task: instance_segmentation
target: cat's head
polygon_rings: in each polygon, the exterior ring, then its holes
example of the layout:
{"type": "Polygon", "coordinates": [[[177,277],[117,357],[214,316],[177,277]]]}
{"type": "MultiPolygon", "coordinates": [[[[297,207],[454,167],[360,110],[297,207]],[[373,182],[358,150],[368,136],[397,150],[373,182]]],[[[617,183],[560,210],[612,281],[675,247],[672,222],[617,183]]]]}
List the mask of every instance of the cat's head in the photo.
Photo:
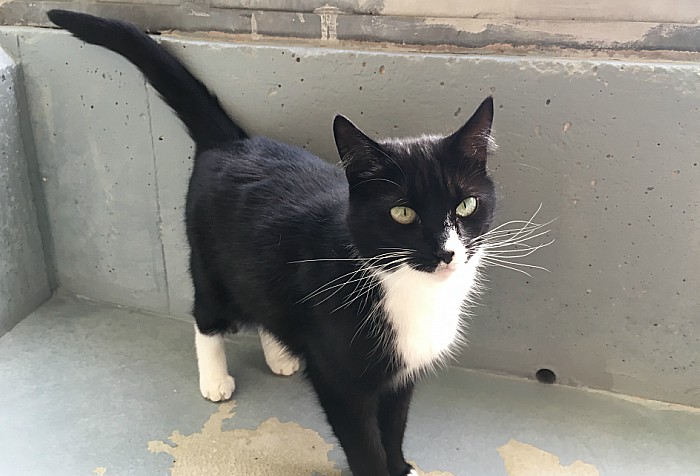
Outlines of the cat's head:
{"type": "Polygon", "coordinates": [[[336,116],[334,124],[335,140],[348,181],[350,197],[348,224],[355,246],[363,258],[377,258],[376,263],[382,265],[405,263],[417,270],[432,273],[446,274],[465,265],[477,250],[474,239],[487,231],[492,221],[495,204],[494,185],[487,173],[486,161],[492,142],[490,133],[493,117],[493,100],[488,96],[465,125],[449,136],[427,136],[403,139],[372,140],[343,116],[336,116]]]}

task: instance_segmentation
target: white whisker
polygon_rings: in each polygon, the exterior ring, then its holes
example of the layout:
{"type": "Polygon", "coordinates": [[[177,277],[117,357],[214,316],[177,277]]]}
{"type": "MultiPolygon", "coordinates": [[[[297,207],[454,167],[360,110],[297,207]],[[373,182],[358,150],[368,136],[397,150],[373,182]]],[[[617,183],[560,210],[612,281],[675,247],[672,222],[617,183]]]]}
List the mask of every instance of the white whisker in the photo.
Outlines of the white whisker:
{"type": "Polygon", "coordinates": [[[530,218],[530,219],[526,221],[520,220],[515,220],[507,222],[496,227],[492,229],[488,232],[481,236],[487,235],[490,233],[494,232],[510,224],[519,223],[524,223],[528,224],[533,222],[532,221],[542,208],[542,204],[540,204],[538,208],[535,212],[530,218]]]}
{"type": "MultiPolygon", "coordinates": [[[[523,244],[527,242],[548,234],[550,230],[545,230],[534,235],[525,237],[522,237],[516,241],[511,240],[513,239],[508,239],[501,241],[491,243],[489,242],[484,242],[484,247],[489,248],[487,249],[500,248],[512,245],[523,244]]],[[[530,244],[526,246],[531,246],[530,244]]]]}
{"type": "MultiPolygon", "coordinates": [[[[348,259],[342,258],[337,260],[344,261],[357,261],[360,265],[358,268],[325,283],[317,289],[296,303],[305,302],[323,293],[331,290],[337,288],[337,289],[331,296],[333,295],[349,282],[354,282],[355,276],[358,273],[362,271],[365,266],[369,266],[383,259],[390,259],[395,256],[402,256],[397,253],[384,253],[371,258],[352,258],[348,259]],[[350,276],[346,282],[336,283],[339,281],[348,276],[350,276]]],[[[310,260],[307,262],[322,261],[333,261],[336,259],[321,259],[317,260],[310,260]]]]}
{"type": "Polygon", "coordinates": [[[542,248],[550,245],[556,240],[552,239],[535,245],[534,241],[547,235],[550,231],[547,227],[556,220],[556,218],[541,224],[532,222],[542,209],[541,203],[534,214],[527,220],[513,220],[500,225],[470,241],[470,245],[479,247],[485,252],[482,260],[483,264],[489,266],[497,266],[515,271],[531,277],[530,273],[522,269],[538,269],[549,272],[545,267],[513,261],[517,259],[526,258],[542,248]]]}
{"type": "Polygon", "coordinates": [[[504,257],[513,258],[521,258],[529,256],[534,253],[538,250],[547,246],[551,245],[555,240],[553,239],[548,242],[535,246],[528,246],[524,248],[505,250],[492,251],[486,247],[486,256],[504,257]]]}
{"type": "Polygon", "coordinates": [[[509,266],[497,263],[486,262],[488,261],[485,257],[483,260],[487,265],[505,268],[508,269],[519,272],[528,276],[528,277],[532,277],[528,272],[509,266]]]}
{"type": "Polygon", "coordinates": [[[501,230],[498,234],[490,236],[486,234],[480,235],[471,241],[478,241],[480,240],[486,242],[495,241],[498,239],[507,239],[511,241],[520,241],[523,239],[532,239],[532,234],[546,227],[557,219],[554,219],[542,224],[530,224],[518,229],[501,230]]]}
{"type": "Polygon", "coordinates": [[[496,263],[507,264],[513,266],[519,266],[527,268],[536,269],[542,270],[546,272],[551,272],[546,268],[541,266],[522,263],[518,263],[498,258],[490,257],[485,257],[484,259],[492,263],[496,263]]]}

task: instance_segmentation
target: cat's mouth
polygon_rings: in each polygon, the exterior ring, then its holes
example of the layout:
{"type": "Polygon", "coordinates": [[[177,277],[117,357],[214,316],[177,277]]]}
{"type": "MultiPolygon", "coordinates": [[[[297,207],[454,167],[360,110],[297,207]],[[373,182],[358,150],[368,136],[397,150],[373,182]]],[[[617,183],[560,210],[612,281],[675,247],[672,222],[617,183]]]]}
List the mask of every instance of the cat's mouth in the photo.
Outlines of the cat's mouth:
{"type": "Polygon", "coordinates": [[[443,262],[438,263],[432,273],[435,276],[442,279],[448,278],[450,276],[456,271],[463,265],[454,261],[448,264],[443,262]]]}
{"type": "Polygon", "coordinates": [[[445,278],[451,275],[466,263],[461,263],[457,261],[453,261],[448,264],[441,260],[432,262],[429,264],[423,263],[417,264],[419,263],[410,264],[410,267],[414,269],[439,278],[445,278]]]}

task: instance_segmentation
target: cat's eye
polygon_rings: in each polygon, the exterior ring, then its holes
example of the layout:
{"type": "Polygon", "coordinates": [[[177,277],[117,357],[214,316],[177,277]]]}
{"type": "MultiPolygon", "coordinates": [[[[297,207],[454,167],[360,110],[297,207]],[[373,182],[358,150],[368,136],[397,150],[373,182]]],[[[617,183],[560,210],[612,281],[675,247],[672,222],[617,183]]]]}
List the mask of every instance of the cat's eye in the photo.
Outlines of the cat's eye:
{"type": "Polygon", "coordinates": [[[461,217],[466,217],[472,214],[476,211],[478,203],[476,197],[469,197],[461,201],[456,210],[457,215],[461,217]]]}
{"type": "Polygon", "coordinates": [[[395,206],[390,211],[391,217],[397,222],[401,224],[409,224],[414,222],[417,218],[417,213],[412,209],[408,207],[404,206],[395,206]]]}

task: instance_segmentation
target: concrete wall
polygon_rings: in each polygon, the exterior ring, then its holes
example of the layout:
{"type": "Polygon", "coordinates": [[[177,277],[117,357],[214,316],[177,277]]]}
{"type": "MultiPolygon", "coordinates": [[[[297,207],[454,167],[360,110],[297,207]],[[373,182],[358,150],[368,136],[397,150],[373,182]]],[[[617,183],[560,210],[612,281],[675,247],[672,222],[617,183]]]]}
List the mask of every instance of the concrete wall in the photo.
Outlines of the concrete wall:
{"type": "Polygon", "coordinates": [[[181,30],[285,37],[371,41],[416,45],[442,45],[457,47],[501,49],[505,47],[576,48],[591,49],[700,51],[700,3],[694,0],[662,1],[547,0],[543,1],[479,0],[474,1],[452,0],[198,0],[99,0],[95,1],[47,0],[1,0],[0,5],[0,24],[50,26],[44,12],[51,8],[72,8],[104,16],[127,19],[151,31],[181,30]]]}
{"type": "MultiPolygon", "coordinates": [[[[535,2],[523,0],[429,0],[221,0],[199,0],[195,1],[169,0],[118,0],[78,1],[63,0],[62,5],[72,4],[84,6],[88,4],[128,4],[142,7],[147,5],[177,7],[181,6],[194,7],[210,6],[215,8],[263,11],[283,11],[309,13],[324,7],[336,8],[346,14],[366,14],[384,16],[500,19],[562,20],[661,22],[694,24],[700,19],[700,6],[695,0],[676,0],[670,4],[662,0],[649,0],[642,2],[631,0],[617,0],[613,2],[605,0],[542,0],[535,2]]],[[[17,9],[23,2],[26,7],[36,6],[42,3],[56,4],[50,1],[31,2],[24,0],[4,0],[3,4],[13,3],[17,9]]]]}
{"type": "MultiPolygon", "coordinates": [[[[489,165],[499,185],[499,220],[527,219],[542,202],[541,219],[559,218],[551,227],[556,243],[530,257],[529,263],[549,268],[551,273],[535,272],[532,278],[504,269],[489,269],[489,290],[471,325],[471,345],[461,356],[460,365],[530,377],[541,367],[555,370],[561,382],[700,406],[700,371],[696,351],[700,343],[699,298],[700,202],[700,64],[527,57],[457,55],[350,50],[338,48],[194,41],[161,35],[161,40],[205,79],[246,129],[303,146],[330,161],[336,161],[330,126],[334,112],[343,112],[374,136],[450,131],[461,125],[486,94],[496,98],[496,134],[501,150],[489,165]]],[[[192,146],[182,127],[129,63],[106,51],[80,43],[62,32],[4,28],[0,41],[19,44],[56,258],[57,278],[61,289],[116,303],[185,316],[191,302],[182,219],[185,188],[192,158],[192,146]]]]}
{"type": "Polygon", "coordinates": [[[10,56],[0,47],[0,337],[9,330],[20,320],[46,300],[50,294],[35,204],[31,188],[26,156],[22,139],[16,94],[17,90],[17,66],[10,56]]]}

